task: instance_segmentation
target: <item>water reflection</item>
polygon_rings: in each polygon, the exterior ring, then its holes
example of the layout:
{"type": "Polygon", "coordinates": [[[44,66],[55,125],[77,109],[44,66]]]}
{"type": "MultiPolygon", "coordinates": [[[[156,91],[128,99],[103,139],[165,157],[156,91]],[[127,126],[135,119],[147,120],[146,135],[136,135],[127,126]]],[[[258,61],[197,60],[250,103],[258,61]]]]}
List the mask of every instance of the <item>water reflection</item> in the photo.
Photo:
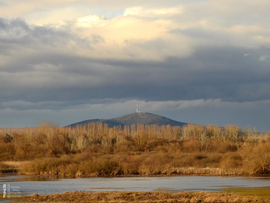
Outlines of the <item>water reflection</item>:
{"type": "Polygon", "coordinates": [[[16,181],[14,182],[21,181],[53,181],[63,179],[59,177],[54,176],[56,177],[40,176],[29,176],[13,175],[12,176],[6,175],[0,175],[0,182],[12,182],[16,181]]]}

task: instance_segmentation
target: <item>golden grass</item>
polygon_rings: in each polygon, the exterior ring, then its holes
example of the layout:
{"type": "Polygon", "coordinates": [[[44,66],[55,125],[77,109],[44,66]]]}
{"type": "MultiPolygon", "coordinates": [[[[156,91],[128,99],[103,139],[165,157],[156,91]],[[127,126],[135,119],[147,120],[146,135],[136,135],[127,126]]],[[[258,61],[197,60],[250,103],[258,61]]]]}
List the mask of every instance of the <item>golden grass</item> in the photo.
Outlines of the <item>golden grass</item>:
{"type": "Polygon", "coordinates": [[[245,196],[229,193],[213,193],[199,192],[195,193],[183,192],[177,193],[155,192],[97,192],[93,193],[83,192],[66,192],[61,194],[47,195],[42,195],[42,196],[35,194],[31,196],[18,198],[14,200],[33,202],[112,202],[142,202],[146,203],[155,202],[176,202],[209,203],[235,203],[258,202],[263,203],[270,202],[270,198],[263,197],[245,196]]]}
{"type": "Polygon", "coordinates": [[[3,170],[10,168],[9,167],[9,166],[5,164],[0,162],[0,174],[2,169],[3,170]]]}
{"type": "Polygon", "coordinates": [[[226,175],[235,176],[248,175],[243,168],[227,167],[228,158],[232,157],[232,159],[239,159],[235,154],[233,157],[231,153],[226,154],[212,153],[190,153],[174,154],[163,152],[153,152],[133,153],[99,154],[86,153],[86,152],[74,155],[64,155],[58,158],[54,157],[42,158],[27,162],[19,168],[21,174],[44,175],[53,175],[73,177],[102,176],[131,176],[135,175],[139,176],[182,175],[226,175]],[[223,161],[222,156],[226,157],[223,161]],[[223,164],[227,166],[222,168],[223,164]]]}
{"type": "Polygon", "coordinates": [[[30,161],[2,161],[4,162],[0,162],[1,163],[2,163],[6,165],[10,168],[20,168],[22,165],[30,163],[30,161]]]}

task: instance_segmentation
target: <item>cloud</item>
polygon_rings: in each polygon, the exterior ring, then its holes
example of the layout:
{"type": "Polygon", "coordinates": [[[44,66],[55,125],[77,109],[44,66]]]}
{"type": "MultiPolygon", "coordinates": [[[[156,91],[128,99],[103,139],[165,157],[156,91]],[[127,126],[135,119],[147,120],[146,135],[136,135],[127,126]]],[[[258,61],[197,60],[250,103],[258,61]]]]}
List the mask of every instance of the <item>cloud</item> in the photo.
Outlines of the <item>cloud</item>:
{"type": "Polygon", "coordinates": [[[214,108],[212,109],[231,108],[235,109],[239,108],[246,109],[255,108],[259,108],[262,106],[270,106],[270,100],[265,100],[245,102],[233,102],[223,101],[220,99],[206,99],[188,100],[154,101],[132,100],[106,99],[102,100],[97,100],[92,103],[78,103],[60,102],[52,101],[32,102],[28,102],[17,100],[9,102],[5,102],[1,103],[1,111],[30,111],[35,109],[46,110],[50,110],[54,109],[53,106],[57,109],[65,110],[66,109],[80,110],[85,109],[91,110],[100,109],[111,111],[112,109],[117,110],[131,111],[135,110],[136,104],[138,103],[141,110],[145,112],[152,112],[168,110],[194,109],[199,108],[214,108]]]}
{"type": "MultiPolygon", "coordinates": [[[[227,124],[236,124],[246,128],[246,126],[257,127],[262,132],[269,130],[267,117],[269,113],[270,100],[266,100],[250,102],[227,102],[220,99],[212,100],[204,100],[201,99],[197,100],[162,101],[127,100],[108,100],[105,102],[96,101],[96,103],[90,104],[80,104],[69,106],[58,110],[54,109],[38,108],[21,109],[11,108],[0,109],[0,114],[4,116],[0,116],[0,127],[5,126],[14,127],[37,126],[37,124],[43,121],[53,121],[63,126],[83,120],[101,118],[111,118],[135,112],[137,101],[141,111],[154,113],[174,119],[179,121],[207,125],[211,124],[215,125],[224,126],[227,124]]],[[[20,105],[21,101],[13,102],[13,105],[20,105]]]]}
{"type": "Polygon", "coordinates": [[[57,29],[49,27],[43,26],[32,26],[28,25],[25,21],[21,19],[16,19],[8,20],[2,18],[0,21],[0,27],[1,31],[0,38],[0,43],[4,45],[8,45],[9,46],[16,51],[15,47],[21,49],[19,48],[23,48],[26,50],[33,49],[37,49],[41,45],[47,48],[50,46],[54,46],[52,48],[56,49],[55,45],[58,43],[63,45],[69,42],[65,40],[73,40],[72,37],[77,37],[69,34],[67,30],[57,29]]]}
{"type": "MultiPolygon", "coordinates": [[[[98,24],[100,25],[102,20],[104,20],[104,16],[100,16],[102,17],[95,15],[89,15],[91,16],[86,16],[78,19],[77,22],[77,26],[80,27],[92,27],[94,25],[98,24]]],[[[104,25],[104,22],[101,24],[104,25]]]]}
{"type": "Polygon", "coordinates": [[[0,6],[7,6],[7,4],[3,3],[5,2],[0,1],[0,6]]]}
{"type": "Polygon", "coordinates": [[[165,17],[176,15],[178,15],[182,13],[183,8],[181,7],[164,8],[158,9],[145,9],[142,7],[133,7],[125,9],[124,16],[130,16],[128,15],[134,16],[151,17],[160,17],[167,16],[165,17]]]}
{"type": "MultiPolygon", "coordinates": [[[[21,100],[27,102],[56,101],[61,102],[66,100],[73,102],[81,100],[86,103],[96,99],[105,99],[109,98],[116,99],[134,98],[159,101],[172,100],[221,99],[225,101],[249,101],[269,99],[269,82],[268,63],[258,63],[258,58],[264,53],[270,52],[266,49],[249,50],[250,57],[243,57],[247,50],[242,48],[228,47],[209,48],[205,47],[198,48],[190,55],[183,58],[172,55],[165,49],[178,50],[173,47],[173,40],[170,44],[166,39],[159,39],[146,42],[140,41],[132,41],[126,42],[130,48],[138,47],[144,49],[159,50],[158,54],[163,54],[164,61],[156,61],[151,58],[131,60],[126,60],[125,53],[119,58],[113,60],[105,55],[97,58],[86,55],[81,55],[81,49],[99,53],[99,44],[106,43],[108,39],[93,35],[92,40],[86,41],[92,45],[87,50],[84,44],[80,45],[82,39],[71,33],[64,34],[56,29],[46,28],[45,31],[52,35],[48,42],[41,36],[33,34],[37,28],[29,27],[27,36],[36,36],[35,41],[26,41],[27,37],[22,37],[15,45],[22,48],[18,51],[13,51],[1,68],[0,82],[1,88],[0,92],[4,101],[12,100],[21,100]],[[65,43],[69,41],[76,42],[78,52],[74,51],[65,43]],[[31,50],[20,53],[23,47],[31,50]],[[44,48],[40,51],[40,47],[44,48]]],[[[14,44],[7,43],[12,49],[14,44]]]]}
{"type": "Polygon", "coordinates": [[[265,56],[260,56],[259,61],[261,61],[262,62],[267,60],[268,56],[264,55],[265,56]]]}
{"type": "Polygon", "coordinates": [[[0,1],[7,5],[0,7],[0,47],[0,91],[1,97],[0,109],[7,110],[4,115],[17,115],[9,109],[21,112],[34,110],[53,115],[52,110],[67,112],[67,108],[75,108],[79,106],[85,109],[88,104],[100,110],[108,111],[113,115],[117,114],[108,108],[118,109],[114,106],[105,107],[108,101],[123,106],[124,102],[138,100],[144,102],[148,109],[155,111],[162,109],[166,111],[187,111],[191,109],[214,109],[221,111],[225,108],[235,110],[235,106],[245,110],[243,106],[253,108],[257,102],[270,100],[269,84],[270,78],[269,70],[270,40],[269,13],[268,8],[269,2],[265,0],[253,1],[240,0],[236,2],[231,0],[188,1],[167,1],[163,0],[155,1],[129,1],[117,0],[113,2],[103,0],[99,1],[50,1],[37,1],[33,2],[13,0],[14,1],[0,1]]]}

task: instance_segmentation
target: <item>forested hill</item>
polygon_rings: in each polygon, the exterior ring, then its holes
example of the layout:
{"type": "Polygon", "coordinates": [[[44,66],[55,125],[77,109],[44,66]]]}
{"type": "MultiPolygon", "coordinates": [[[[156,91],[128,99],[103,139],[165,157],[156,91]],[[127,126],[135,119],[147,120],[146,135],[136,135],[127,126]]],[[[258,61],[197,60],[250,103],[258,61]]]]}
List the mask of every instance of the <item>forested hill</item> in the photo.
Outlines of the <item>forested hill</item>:
{"type": "Polygon", "coordinates": [[[100,122],[106,124],[110,127],[117,126],[126,126],[124,125],[130,126],[133,124],[137,125],[138,124],[150,125],[155,124],[161,126],[163,125],[180,126],[186,125],[187,123],[180,122],[164,117],[155,114],[147,113],[133,113],[131,114],[125,115],[120,117],[108,119],[91,119],[68,125],[67,127],[74,127],[77,125],[87,125],[90,123],[95,123],[100,122]]]}

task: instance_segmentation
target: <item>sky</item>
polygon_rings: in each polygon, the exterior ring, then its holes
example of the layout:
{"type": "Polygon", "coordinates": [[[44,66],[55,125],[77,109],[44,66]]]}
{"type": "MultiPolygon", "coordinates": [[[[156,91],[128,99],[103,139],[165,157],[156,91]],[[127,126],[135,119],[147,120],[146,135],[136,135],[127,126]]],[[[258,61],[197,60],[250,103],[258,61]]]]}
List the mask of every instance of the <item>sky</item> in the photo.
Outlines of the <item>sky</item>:
{"type": "Polygon", "coordinates": [[[62,126],[88,119],[105,118],[112,118],[135,112],[137,102],[141,111],[157,114],[179,121],[197,124],[224,126],[228,124],[235,124],[243,128],[254,127],[261,132],[270,131],[270,21],[270,0],[138,0],[134,1],[126,0],[41,0],[37,1],[27,0],[0,0],[0,128],[19,127],[34,127],[43,121],[52,121],[62,126]]]}

